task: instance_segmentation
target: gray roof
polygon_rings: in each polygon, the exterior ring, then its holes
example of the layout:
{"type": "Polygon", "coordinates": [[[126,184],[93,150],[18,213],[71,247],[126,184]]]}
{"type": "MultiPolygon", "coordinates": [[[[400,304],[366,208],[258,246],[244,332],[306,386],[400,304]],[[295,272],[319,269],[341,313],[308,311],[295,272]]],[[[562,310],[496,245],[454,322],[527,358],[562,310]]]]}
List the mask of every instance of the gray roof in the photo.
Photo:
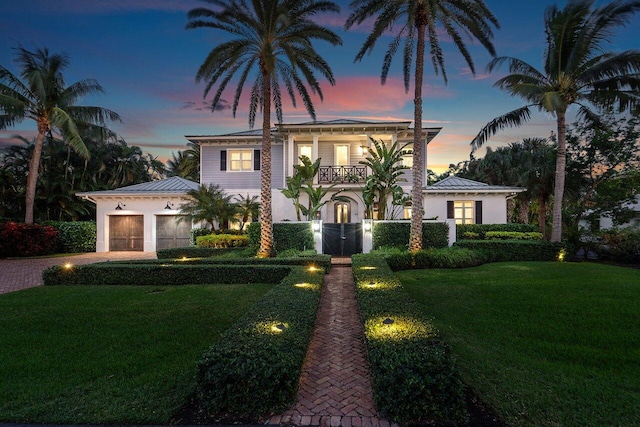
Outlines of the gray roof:
{"type": "Polygon", "coordinates": [[[512,193],[525,191],[527,189],[519,187],[501,186],[491,185],[484,183],[467,179],[454,176],[450,176],[430,186],[426,187],[425,191],[435,193],[466,192],[485,193],[508,192],[512,193]]]}
{"type": "Polygon", "coordinates": [[[198,183],[179,177],[175,176],[170,178],[122,187],[114,190],[110,190],[76,193],[77,196],[121,196],[130,195],[134,196],[145,195],[180,195],[185,194],[190,190],[195,190],[199,188],[198,183]]]}

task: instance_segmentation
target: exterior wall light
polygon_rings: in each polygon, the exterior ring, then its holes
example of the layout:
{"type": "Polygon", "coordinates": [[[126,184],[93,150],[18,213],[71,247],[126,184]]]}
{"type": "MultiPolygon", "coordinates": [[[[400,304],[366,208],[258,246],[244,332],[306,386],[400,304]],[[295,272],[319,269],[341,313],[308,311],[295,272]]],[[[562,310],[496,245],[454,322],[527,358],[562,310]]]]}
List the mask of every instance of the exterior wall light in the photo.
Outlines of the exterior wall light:
{"type": "Polygon", "coordinates": [[[116,210],[122,210],[123,207],[126,207],[126,205],[120,201],[119,201],[115,209],[116,210]]]}
{"type": "Polygon", "coordinates": [[[173,209],[174,203],[172,203],[169,201],[168,201],[164,209],[166,210],[170,210],[173,209]]]}

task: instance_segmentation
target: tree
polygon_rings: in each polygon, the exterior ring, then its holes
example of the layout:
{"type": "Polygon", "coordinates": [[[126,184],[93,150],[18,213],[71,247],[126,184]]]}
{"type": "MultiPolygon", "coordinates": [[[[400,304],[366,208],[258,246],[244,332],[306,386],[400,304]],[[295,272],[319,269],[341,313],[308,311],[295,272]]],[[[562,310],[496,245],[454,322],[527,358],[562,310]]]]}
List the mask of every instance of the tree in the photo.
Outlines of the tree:
{"type": "Polygon", "coordinates": [[[93,79],[82,80],[67,86],[62,73],[69,63],[66,54],[50,54],[47,49],[39,49],[34,52],[29,51],[20,46],[16,50],[16,61],[19,65],[21,80],[4,67],[0,65],[0,129],[4,129],[29,118],[37,122],[37,135],[32,156],[30,161],[25,193],[25,223],[34,223],[34,207],[40,162],[44,140],[54,132],[60,132],[68,145],[85,158],[89,158],[89,152],[81,136],[81,129],[94,129],[98,127],[102,134],[111,134],[105,126],[106,121],[119,121],[120,117],[113,111],[101,107],[79,106],[75,103],[84,96],[97,93],[103,93],[104,89],[93,79]]]}
{"type": "Polygon", "coordinates": [[[240,217],[240,230],[244,230],[245,226],[249,221],[258,218],[260,205],[257,200],[259,196],[251,196],[250,197],[248,193],[245,197],[241,195],[236,198],[237,211],[240,217]]]}
{"type": "Polygon", "coordinates": [[[555,4],[545,10],[545,29],[547,44],[544,54],[544,69],[540,71],[524,61],[513,57],[499,57],[491,61],[488,67],[490,72],[505,63],[509,65],[510,74],[496,82],[495,86],[525,100],[528,104],[494,119],[483,128],[471,143],[472,149],[476,149],[500,129],[521,125],[530,119],[532,107],[555,116],[557,127],[557,151],[551,241],[559,243],[562,239],[562,214],[567,150],[566,145],[566,116],[568,108],[574,104],[578,105],[578,117],[592,124],[600,123],[598,112],[593,109],[614,108],[619,112],[629,111],[635,114],[640,113],[640,51],[632,50],[616,53],[605,49],[605,42],[609,42],[615,28],[627,24],[634,13],[640,9],[640,1],[615,1],[599,7],[594,7],[594,0],[569,0],[562,11],[555,4]]]}
{"type": "Polygon", "coordinates": [[[383,141],[379,140],[371,139],[373,147],[368,147],[368,154],[366,158],[358,163],[365,165],[371,170],[371,174],[368,175],[363,188],[363,200],[368,200],[372,203],[378,202],[378,215],[377,219],[384,220],[387,216],[387,204],[391,196],[392,202],[402,200],[403,191],[399,184],[401,182],[406,182],[404,171],[410,168],[403,165],[402,162],[404,156],[411,154],[411,150],[407,149],[408,144],[399,147],[397,141],[392,144],[388,147],[383,141]],[[371,193],[373,198],[365,196],[364,193],[371,193]]]}
{"type": "Polygon", "coordinates": [[[200,147],[198,144],[191,142],[187,142],[188,149],[178,151],[177,154],[172,153],[172,158],[168,160],[167,167],[168,176],[178,176],[196,182],[200,182],[200,147]]]}
{"type": "Polygon", "coordinates": [[[261,153],[261,237],[258,257],[269,257],[275,254],[273,239],[271,196],[271,103],[274,103],[277,120],[282,123],[283,113],[281,91],[283,82],[295,108],[296,104],[295,92],[299,94],[308,113],[315,121],[315,110],[306,82],[313,93],[324,99],[315,72],[319,72],[334,86],[335,81],[329,64],[317,53],[312,44],[313,40],[326,41],[335,46],[341,44],[341,39],[333,32],[313,22],[314,17],[323,12],[339,12],[339,6],[331,1],[321,0],[252,0],[249,5],[245,0],[207,0],[219,10],[203,8],[192,9],[188,14],[187,29],[207,27],[221,30],[236,38],[216,46],[209,54],[196,75],[196,81],[205,81],[205,98],[214,85],[219,84],[212,102],[212,112],[218,107],[226,87],[233,77],[239,74],[233,104],[233,115],[235,116],[244,85],[251,74],[256,74],[252,85],[249,107],[249,125],[253,128],[259,107],[263,115],[261,153]]]}
{"type": "Polygon", "coordinates": [[[207,185],[201,184],[198,189],[187,191],[188,201],[181,205],[180,212],[183,216],[182,220],[188,220],[198,222],[204,222],[208,223],[212,231],[216,231],[216,222],[220,226],[221,230],[226,230],[228,222],[233,220],[237,212],[235,205],[231,200],[232,196],[227,195],[217,184],[211,184],[207,185]]]}
{"type": "Polygon", "coordinates": [[[444,62],[444,54],[440,45],[440,28],[451,39],[464,58],[472,72],[475,76],[475,66],[462,38],[464,33],[476,39],[495,57],[495,52],[491,40],[493,36],[491,24],[498,28],[498,22],[482,0],[404,0],[398,1],[376,0],[353,0],[350,4],[352,11],[345,24],[347,29],[368,19],[375,17],[373,29],[356,56],[356,61],[361,60],[365,54],[372,51],[377,41],[400,21],[400,29],[393,39],[384,57],[381,78],[382,85],[386,81],[392,61],[404,37],[405,41],[403,52],[403,68],[405,91],[409,91],[411,69],[415,50],[414,111],[413,164],[413,180],[411,197],[413,202],[409,248],[413,253],[422,247],[423,194],[424,168],[424,148],[422,128],[422,92],[425,48],[428,43],[435,74],[441,73],[446,84],[448,82],[444,62]]]}

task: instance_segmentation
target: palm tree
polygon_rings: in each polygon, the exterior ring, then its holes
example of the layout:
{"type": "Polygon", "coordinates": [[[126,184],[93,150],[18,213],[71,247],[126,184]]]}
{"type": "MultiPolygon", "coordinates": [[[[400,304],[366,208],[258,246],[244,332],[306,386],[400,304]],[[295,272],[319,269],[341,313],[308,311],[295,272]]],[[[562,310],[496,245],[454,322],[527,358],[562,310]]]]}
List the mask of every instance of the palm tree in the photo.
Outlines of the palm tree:
{"type": "Polygon", "coordinates": [[[246,225],[249,220],[254,221],[259,215],[260,204],[257,200],[259,196],[251,196],[248,194],[245,196],[239,196],[235,199],[239,216],[240,216],[240,230],[244,230],[246,225]]]}
{"type": "Polygon", "coordinates": [[[106,120],[119,121],[120,117],[113,111],[99,107],[79,106],[75,103],[84,96],[104,92],[103,88],[93,79],[81,80],[67,87],[62,73],[69,63],[66,54],[50,54],[47,49],[41,49],[31,52],[21,46],[17,48],[16,61],[19,65],[21,80],[4,67],[0,65],[0,130],[30,118],[37,123],[37,135],[32,157],[30,161],[26,186],[25,205],[25,223],[34,223],[34,206],[40,161],[44,139],[56,131],[60,132],[69,146],[80,155],[89,158],[89,152],[80,134],[80,129],[91,129],[97,126],[104,134],[109,133],[105,126],[106,120]]]}
{"type": "Polygon", "coordinates": [[[187,191],[187,202],[181,205],[180,212],[183,216],[180,220],[186,220],[198,222],[204,221],[209,224],[211,230],[216,231],[216,221],[222,230],[226,230],[228,221],[236,215],[235,206],[231,199],[233,197],[228,195],[216,184],[211,184],[207,185],[201,184],[198,189],[187,191]]]}
{"type": "Polygon", "coordinates": [[[555,4],[545,10],[545,29],[547,44],[544,54],[544,69],[540,71],[523,60],[511,57],[501,57],[493,59],[487,68],[491,71],[505,63],[509,65],[510,74],[496,82],[495,86],[525,100],[528,104],[494,119],[484,127],[471,143],[473,150],[477,149],[491,136],[501,129],[521,125],[530,119],[532,107],[554,115],[557,123],[557,152],[551,242],[560,242],[562,238],[562,206],[564,191],[566,160],[566,116],[568,108],[575,103],[578,107],[578,117],[588,122],[596,124],[600,122],[598,112],[591,108],[614,108],[619,112],[629,111],[635,114],[640,113],[640,51],[632,50],[616,53],[605,49],[604,42],[609,42],[615,28],[627,24],[633,14],[640,9],[640,1],[615,1],[599,7],[594,7],[594,0],[569,0],[562,11],[555,4]]]}
{"type": "Polygon", "coordinates": [[[400,22],[400,29],[392,40],[384,57],[381,78],[382,85],[386,81],[392,61],[404,37],[405,41],[403,52],[403,68],[405,91],[409,91],[411,70],[415,47],[415,72],[413,160],[412,214],[409,250],[414,252],[422,248],[423,188],[424,174],[424,147],[422,129],[422,92],[425,48],[428,43],[435,74],[441,73],[446,84],[448,82],[444,62],[444,54],[440,45],[440,28],[452,40],[475,75],[475,68],[472,58],[464,43],[463,34],[467,34],[476,39],[495,57],[495,52],[491,40],[493,36],[491,24],[498,28],[498,22],[482,0],[353,0],[350,4],[352,11],[345,24],[347,29],[356,24],[362,24],[365,20],[375,17],[374,28],[355,57],[358,62],[366,53],[370,53],[379,39],[400,22]]]}
{"type": "Polygon", "coordinates": [[[219,29],[235,37],[231,40],[217,45],[209,54],[196,75],[196,81],[204,80],[206,84],[204,94],[205,98],[214,84],[219,84],[212,103],[212,112],[216,109],[228,84],[234,76],[239,75],[233,103],[233,115],[235,116],[244,85],[251,74],[256,74],[252,85],[249,108],[249,126],[254,127],[256,114],[259,108],[263,113],[261,155],[261,237],[258,257],[269,257],[275,255],[273,240],[271,194],[271,104],[273,100],[278,122],[283,123],[281,86],[283,82],[295,108],[296,104],[295,92],[299,93],[307,112],[315,121],[315,112],[309,91],[305,86],[305,80],[313,93],[323,98],[322,91],[314,73],[319,72],[334,86],[335,81],[330,67],[313,47],[312,40],[324,40],[335,46],[341,44],[341,39],[333,32],[313,22],[313,18],[323,12],[339,12],[339,6],[331,1],[323,0],[252,0],[249,4],[244,0],[207,0],[219,9],[196,8],[188,13],[188,29],[204,27],[219,29]]]}
{"type": "Polygon", "coordinates": [[[196,182],[200,182],[200,147],[198,144],[191,142],[186,143],[189,148],[185,150],[181,150],[176,153],[172,153],[172,158],[167,161],[167,172],[168,176],[179,176],[196,182]]]}

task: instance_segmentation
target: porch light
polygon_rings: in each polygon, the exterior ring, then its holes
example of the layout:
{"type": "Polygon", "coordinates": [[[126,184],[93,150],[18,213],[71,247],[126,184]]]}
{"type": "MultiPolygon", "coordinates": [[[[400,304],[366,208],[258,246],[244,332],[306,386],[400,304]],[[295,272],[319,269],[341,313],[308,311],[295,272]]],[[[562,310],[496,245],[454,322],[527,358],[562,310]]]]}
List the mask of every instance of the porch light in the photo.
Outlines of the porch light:
{"type": "Polygon", "coordinates": [[[170,210],[173,209],[174,204],[169,201],[167,201],[167,203],[164,209],[166,210],[170,210]]]}
{"type": "Polygon", "coordinates": [[[315,233],[320,232],[321,228],[321,221],[319,220],[312,220],[312,228],[315,233]]]}
{"type": "Polygon", "coordinates": [[[115,209],[116,210],[122,210],[123,207],[126,207],[126,205],[120,201],[119,201],[115,209]]]}
{"type": "Polygon", "coordinates": [[[368,219],[363,221],[364,223],[363,225],[365,233],[366,232],[371,232],[372,228],[372,220],[368,219]]]}

